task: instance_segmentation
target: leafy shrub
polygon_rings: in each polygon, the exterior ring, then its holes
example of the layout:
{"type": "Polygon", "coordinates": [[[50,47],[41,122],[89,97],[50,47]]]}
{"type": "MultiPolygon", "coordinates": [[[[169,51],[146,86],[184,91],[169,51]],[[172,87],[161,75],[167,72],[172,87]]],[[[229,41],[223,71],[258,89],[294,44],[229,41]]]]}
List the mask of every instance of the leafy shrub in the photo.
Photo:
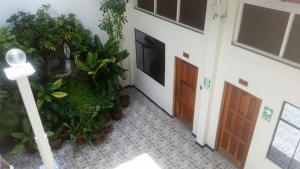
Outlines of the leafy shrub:
{"type": "Polygon", "coordinates": [[[87,52],[91,45],[91,32],[84,27],[74,14],[62,15],[58,17],[53,17],[49,15],[50,5],[45,5],[37,11],[36,14],[32,14],[24,12],[19,12],[8,19],[7,21],[11,26],[11,33],[15,35],[20,43],[25,46],[33,47],[40,50],[44,54],[48,54],[54,52],[65,43],[68,43],[73,51],[73,54],[78,54],[82,53],[87,52]]]}

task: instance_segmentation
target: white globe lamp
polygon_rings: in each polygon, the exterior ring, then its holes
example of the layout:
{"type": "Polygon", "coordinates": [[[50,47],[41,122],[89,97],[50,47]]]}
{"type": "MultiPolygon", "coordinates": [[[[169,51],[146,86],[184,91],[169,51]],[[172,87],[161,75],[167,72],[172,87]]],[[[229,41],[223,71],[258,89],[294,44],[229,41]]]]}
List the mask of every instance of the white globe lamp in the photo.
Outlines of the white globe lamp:
{"type": "Polygon", "coordinates": [[[21,64],[25,64],[26,62],[26,55],[22,50],[14,48],[15,49],[10,49],[6,54],[5,58],[7,63],[11,66],[13,66],[11,67],[17,66],[21,64]]]}

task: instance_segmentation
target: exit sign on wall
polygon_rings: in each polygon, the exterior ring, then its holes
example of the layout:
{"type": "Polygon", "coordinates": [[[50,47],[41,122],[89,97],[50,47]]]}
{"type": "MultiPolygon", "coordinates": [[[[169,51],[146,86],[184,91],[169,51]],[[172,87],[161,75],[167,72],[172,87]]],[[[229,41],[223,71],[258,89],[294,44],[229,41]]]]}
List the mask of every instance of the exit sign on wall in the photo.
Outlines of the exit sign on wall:
{"type": "Polygon", "coordinates": [[[271,121],[272,116],[273,114],[273,110],[270,108],[266,106],[265,105],[262,117],[264,119],[267,121],[271,121]]]}

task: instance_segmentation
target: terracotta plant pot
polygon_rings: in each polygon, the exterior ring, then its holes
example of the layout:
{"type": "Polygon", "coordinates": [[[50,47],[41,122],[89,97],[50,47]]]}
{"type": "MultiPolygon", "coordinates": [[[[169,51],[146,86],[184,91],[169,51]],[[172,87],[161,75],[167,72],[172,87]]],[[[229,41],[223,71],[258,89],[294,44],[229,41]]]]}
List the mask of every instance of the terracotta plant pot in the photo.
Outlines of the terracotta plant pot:
{"type": "Polygon", "coordinates": [[[112,112],[111,115],[112,115],[112,119],[116,121],[118,121],[122,119],[123,115],[123,113],[121,112],[112,112]]]}
{"type": "Polygon", "coordinates": [[[7,136],[6,137],[0,138],[0,147],[6,147],[10,145],[12,145],[13,141],[13,139],[11,137],[7,136]]]}
{"type": "Polygon", "coordinates": [[[121,95],[119,98],[120,104],[123,106],[121,107],[127,108],[128,107],[130,103],[130,99],[129,95],[121,95]]]}
{"type": "Polygon", "coordinates": [[[50,144],[53,149],[57,150],[61,148],[62,146],[62,139],[60,138],[55,138],[57,139],[53,139],[49,141],[50,144]]]}
{"type": "Polygon", "coordinates": [[[113,122],[111,122],[107,123],[104,127],[104,133],[106,134],[111,133],[113,128],[112,123],[113,122]]]}
{"type": "Polygon", "coordinates": [[[84,136],[78,136],[76,139],[76,144],[79,145],[85,144],[86,140],[85,140],[84,136]]]}
{"type": "Polygon", "coordinates": [[[102,133],[97,133],[99,134],[94,134],[91,136],[93,144],[95,145],[99,145],[99,144],[103,143],[104,139],[104,136],[106,136],[102,133]]]}
{"type": "Polygon", "coordinates": [[[64,129],[60,137],[62,141],[62,142],[67,140],[70,139],[69,134],[69,129],[65,128],[64,129]]]}
{"type": "Polygon", "coordinates": [[[29,154],[33,154],[37,152],[37,149],[33,146],[35,145],[27,144],[25,147],[26,152],[31,153],[29,154]]]}

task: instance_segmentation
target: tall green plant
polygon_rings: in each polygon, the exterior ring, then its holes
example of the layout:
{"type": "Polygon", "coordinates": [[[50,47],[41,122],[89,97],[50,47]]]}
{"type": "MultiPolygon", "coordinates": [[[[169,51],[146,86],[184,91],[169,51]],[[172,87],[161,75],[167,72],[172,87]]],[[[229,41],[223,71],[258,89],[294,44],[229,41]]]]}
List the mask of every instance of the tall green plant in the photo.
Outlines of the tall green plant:
{"type": "Polygon", "coordinates": [[[89,52],[86,57],[85,62],[78,57],[75,58],[75,62],[77,67],[81,70],[87,73],[88,76],[90,76],[94,83],[98,88],[102,85],[108,85],[113,84],[116,90],[120,86],[118,77],[125,78],[123,72],[127,70],[125,70],[117,63],[128,57],[129,53],[125,50],[120,52],[116,41],[110,39],[103,45],[97,36],[95,36],[94,45],[94,50],[89,52]]]}
{"type": "Polygon", "coordinates": [[[103,0],[101,4],[100,9],[103,13],[103,17],[102,21],[99,26],[100,28],[108,34],[110,39],[112,39],[117,42],[118,46],[119,47],[120,47],[122,39],[123,39],[123,25],[127,22],[127,18],[125,14],[126,10],[126,6],[128,2],[128,0],[103,0]]]}

